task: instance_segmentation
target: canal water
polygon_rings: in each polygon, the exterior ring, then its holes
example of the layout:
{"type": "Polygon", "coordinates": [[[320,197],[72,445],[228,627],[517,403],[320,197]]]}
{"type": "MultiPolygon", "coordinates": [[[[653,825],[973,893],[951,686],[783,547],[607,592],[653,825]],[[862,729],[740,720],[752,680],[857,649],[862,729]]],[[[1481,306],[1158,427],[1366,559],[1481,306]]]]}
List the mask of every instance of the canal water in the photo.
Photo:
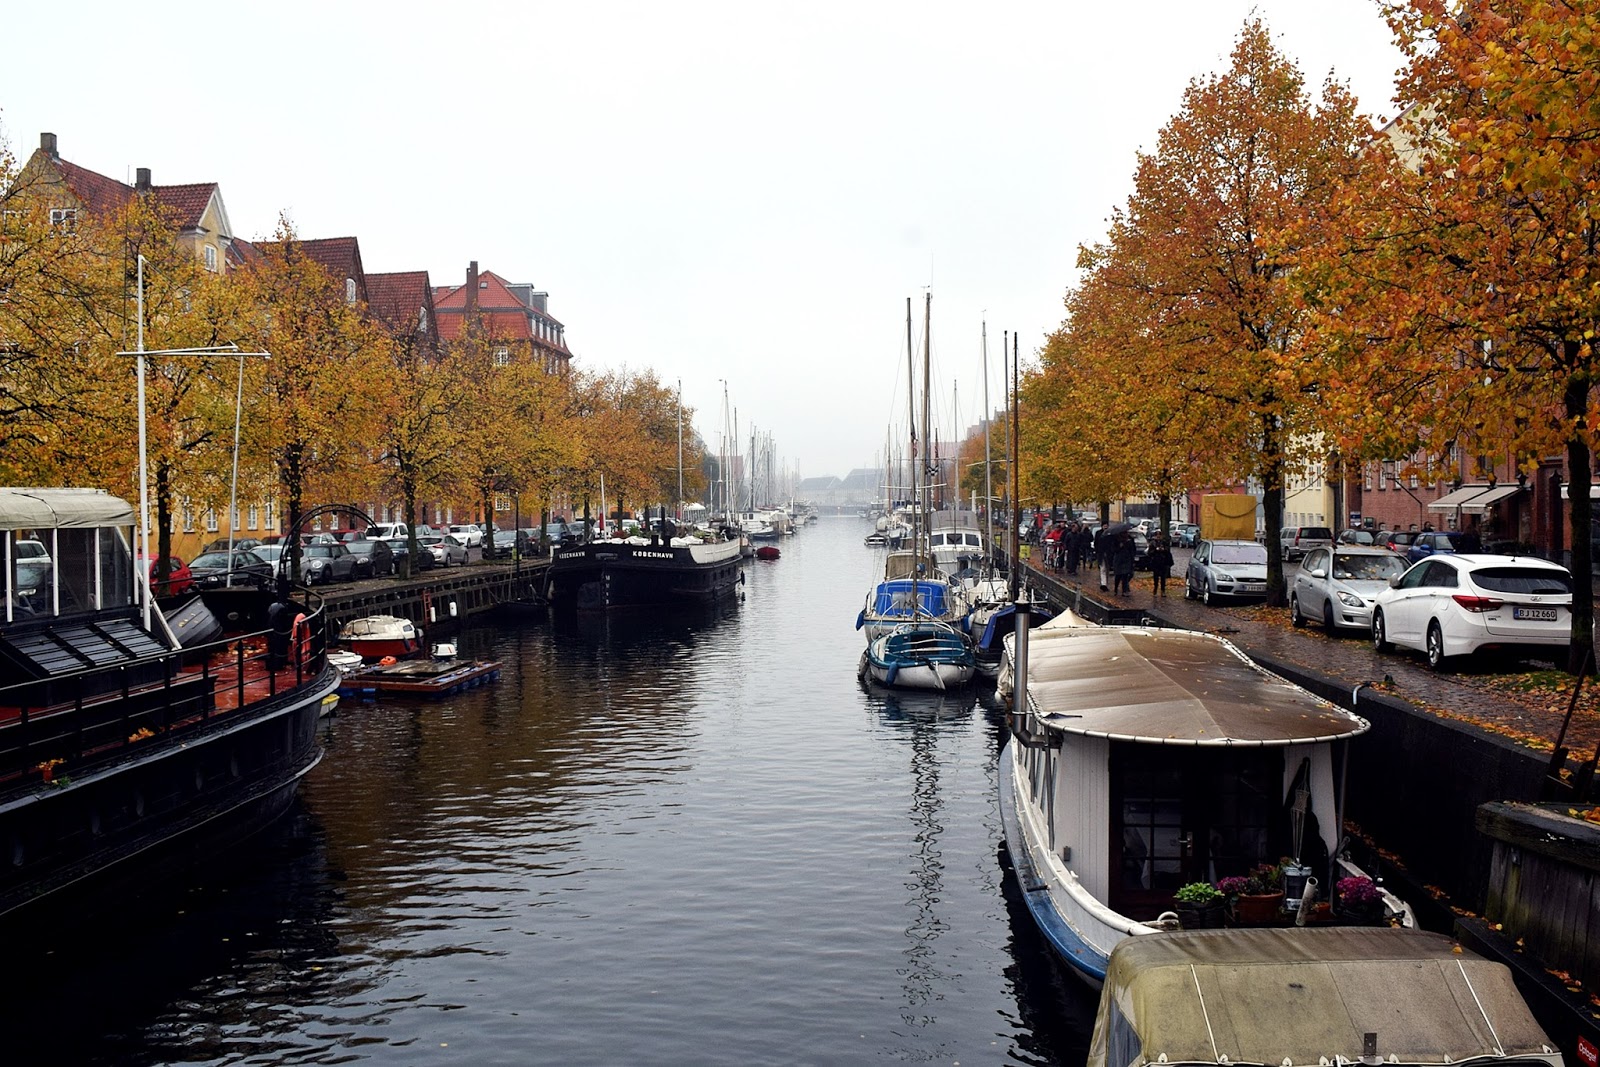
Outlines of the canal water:
{"type": "Polygon", "coordinates": [[[853,623],[882,554],[862,547],[864,520],[824,519],[783,542],[781,560],[747,564],[742,602],[690,619],[660,616],[474,626],[460,635],[461,654],[504,662],[500,683],[439,703],[347,703],[325,724],[326,757],[306,781],[291,819],[239,850],[120,904],[112,930],[64,931],[8,959],[0,1015],[17,1063],[196,1064],[1081,1064],[1095,1002],[1051,962],[1003,866],[995,778],[1002,720],[986,695],[893,694],[863,689],[855,675],[863,640],[853,623]]]}

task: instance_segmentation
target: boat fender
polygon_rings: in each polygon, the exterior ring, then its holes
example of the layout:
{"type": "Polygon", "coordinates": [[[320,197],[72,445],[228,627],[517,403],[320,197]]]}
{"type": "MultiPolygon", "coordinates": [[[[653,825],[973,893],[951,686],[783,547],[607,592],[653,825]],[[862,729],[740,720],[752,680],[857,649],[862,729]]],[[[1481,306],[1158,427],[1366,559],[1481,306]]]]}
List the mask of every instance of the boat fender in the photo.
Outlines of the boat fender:
{"type": "Polygon", "coordinates": [[[397,662],[396,657],[390,655],[382,657],[379,663],[380,666],[392,666],[397,662]]]}
{"type": "Polygon", "coordinates": [[[745,573],[741,570],[738,577],[738,581],[741,585],[745,583],[746,577],[745,573]]]}
{"type": "Polygon", "coordinates": [[[895,683],[900,665],[896,663],[889,666],[886,673],[885,680],[885,684],[892,687],[895,683]]]}
{"type": "Polygon", "coordinates": [[[864,626],[865,616],[865,607],[859,613],[854,627],[859,630],[864,626]]]}
{"type": "Polygon", "coordinates": [[[311,635],[309,623],[306,616],[302,613],[298,613],[295,618],[292,629],[292,646],[295,650],[297,661],[302,664],[307,662],[311,654],[311,635]]]}

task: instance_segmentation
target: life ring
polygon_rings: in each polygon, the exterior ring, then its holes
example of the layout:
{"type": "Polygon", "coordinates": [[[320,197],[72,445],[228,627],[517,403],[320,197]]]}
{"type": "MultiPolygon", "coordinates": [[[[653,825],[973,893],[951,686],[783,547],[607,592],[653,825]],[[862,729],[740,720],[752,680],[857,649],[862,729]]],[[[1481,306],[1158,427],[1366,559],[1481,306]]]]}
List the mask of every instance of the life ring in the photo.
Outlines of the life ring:
{"type": "Polygon", "coordinates": [[[295,618],[292,629],[291,646],[295,650],[296,662],[302,665],[308,662],[311,654],[311,632],[307,617],[302,613],[298,613],[295,618]]]}

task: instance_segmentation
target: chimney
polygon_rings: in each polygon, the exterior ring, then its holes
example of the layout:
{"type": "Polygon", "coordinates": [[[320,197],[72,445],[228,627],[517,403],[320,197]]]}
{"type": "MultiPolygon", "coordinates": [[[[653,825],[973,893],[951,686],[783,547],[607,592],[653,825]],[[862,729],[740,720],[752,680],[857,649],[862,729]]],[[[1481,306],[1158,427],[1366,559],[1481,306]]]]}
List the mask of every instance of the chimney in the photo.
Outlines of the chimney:
{"type": "Polygon", "coordinates": [[[43,132],[40,137],[40,149],[45,153],[53,160],[59,160],[56,134],[48,132],[43,132]]]}
{"type": "Polygon", "coordinates": [[[148,193],[151,189],[151,172],[150,168],[144,167],[136,168],[136,191],[139,193],[148,193]]]}
{"type": "Polygon", "coordinates": [[[464,314],[469,316],[475,314],[478,308],[479,271],[477,261],[471,261],[468,266],[466,282],[466,290],[464,314]]]}

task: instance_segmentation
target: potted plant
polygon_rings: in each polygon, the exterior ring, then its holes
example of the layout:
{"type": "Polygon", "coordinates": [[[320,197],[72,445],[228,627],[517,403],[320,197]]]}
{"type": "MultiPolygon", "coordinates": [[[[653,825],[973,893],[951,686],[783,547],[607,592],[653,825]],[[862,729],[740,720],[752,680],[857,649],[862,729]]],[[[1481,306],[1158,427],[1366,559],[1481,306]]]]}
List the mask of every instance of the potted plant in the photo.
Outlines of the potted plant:
{"type": "Polygon", "coordinates": [[[1214,886],[1206,882],[1193,882],[1180,887],[1174,894],[1174,907],[1183,928],[1217,928],[1222,926],[1227,898],[1214,886]]]}
{"type": "Polygon", "coordinates": [[[1284,902],[1283,875],[1282,866],[1275,864],[1259,864],[1246,875],[1224,878],[1217,883],[1217,889],[1229,899],[1233,907],[1235,920],[1242,925],[1255,925],[1275,922],[1281,918],[1284,902]]]}
{"type": "Polygon", "coordinates": [[[1351,876],[1339,880],[1336,884],[1337,904],[1339,912],[1353,922],[1368,925],[1381,924],[1384,918],[1383,892],[1370,878],[1362,876],[1351,876]]]}

